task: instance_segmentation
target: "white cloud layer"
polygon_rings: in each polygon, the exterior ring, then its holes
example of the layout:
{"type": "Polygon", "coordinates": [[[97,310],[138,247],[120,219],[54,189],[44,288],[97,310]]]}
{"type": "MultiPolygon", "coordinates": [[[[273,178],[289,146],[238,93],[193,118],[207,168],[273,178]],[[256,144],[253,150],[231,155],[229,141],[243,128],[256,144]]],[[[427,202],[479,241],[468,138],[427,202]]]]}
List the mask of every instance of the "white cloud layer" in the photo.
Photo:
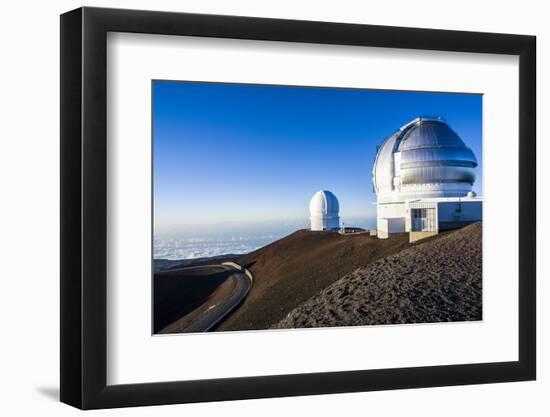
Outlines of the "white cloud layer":
{"type": "MultiPolygon", "coordinates": [[[[298,220],[296,221],[280,221],[253,223],[225,223],[202,225],[173,225],[155,229],[154,250],[153,259],[177,260],[202,258],[230,254],[246,254],[269,244],[300,229],[309,228],[309,220],[298,220]]],[[[374,220],[356,219],[348,218],[345,226],[372,227],[374,220]]]]}

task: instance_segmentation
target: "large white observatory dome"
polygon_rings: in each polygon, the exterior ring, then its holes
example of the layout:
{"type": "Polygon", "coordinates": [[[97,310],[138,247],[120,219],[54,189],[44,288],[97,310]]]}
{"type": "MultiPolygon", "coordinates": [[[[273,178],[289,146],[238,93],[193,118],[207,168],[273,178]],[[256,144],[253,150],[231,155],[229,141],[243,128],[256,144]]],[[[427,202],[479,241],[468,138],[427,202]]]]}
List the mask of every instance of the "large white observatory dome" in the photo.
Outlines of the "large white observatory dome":
{"type": "Polygon", "coordinates": [[[332,192],[323,190],[324,191],[318,191],[312,198],[309,206],[310,212],[311,230],[318,231],[338,229],[340,227],[339,210],[339,204],[337,198],[332,192]]]}
{"type": "Polygon", "coordinates": [[[435,118],[419,117],[405,125],[386,139],[378,150],[372,173],[373,184],[379,203],[401,202],[409,199],[431,197],[460,197],[465,196],[470,192],[475,181],[474,169],[477,165],[477,160],[473,153],[443,119],[435,118]]]}

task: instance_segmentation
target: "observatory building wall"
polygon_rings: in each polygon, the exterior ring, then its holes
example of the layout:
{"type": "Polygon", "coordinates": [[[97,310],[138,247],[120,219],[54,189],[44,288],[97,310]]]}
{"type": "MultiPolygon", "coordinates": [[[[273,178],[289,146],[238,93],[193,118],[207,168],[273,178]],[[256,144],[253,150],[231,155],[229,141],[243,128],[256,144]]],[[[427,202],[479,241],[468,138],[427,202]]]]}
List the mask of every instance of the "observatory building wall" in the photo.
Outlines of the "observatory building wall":
{"type": "Polygon", "coordinates": [[[478,199],[471,201],[467,200],[451,201],[442,201],[438,203],[438,216],[439,230],[443,230],[461,227],[468,224],[482,219],[482,201],[478,199]]]}

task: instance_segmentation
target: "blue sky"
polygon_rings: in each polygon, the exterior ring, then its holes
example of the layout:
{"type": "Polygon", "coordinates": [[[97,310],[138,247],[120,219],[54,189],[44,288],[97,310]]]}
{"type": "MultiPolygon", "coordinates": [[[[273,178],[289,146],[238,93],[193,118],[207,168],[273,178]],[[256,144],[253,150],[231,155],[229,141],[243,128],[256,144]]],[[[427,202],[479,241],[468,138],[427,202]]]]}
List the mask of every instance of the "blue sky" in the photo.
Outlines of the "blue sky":
{"type": "Polygon", "coordinates": [[[342,218],[375,216],[375,196],[372,191],[371,172],[377,146],[389,135],[405,123],[420,115],[441,115],[474,152],[479,162],[475,190],[481,195],[482,125],[482,99],[481,95],[279,86],[153,81],[153,136],[155,225],[187,224],[209,224],[223,222],[247,222],[307,219],[309,199],[320,189],[331,190],[339,198],[342,218]]]}

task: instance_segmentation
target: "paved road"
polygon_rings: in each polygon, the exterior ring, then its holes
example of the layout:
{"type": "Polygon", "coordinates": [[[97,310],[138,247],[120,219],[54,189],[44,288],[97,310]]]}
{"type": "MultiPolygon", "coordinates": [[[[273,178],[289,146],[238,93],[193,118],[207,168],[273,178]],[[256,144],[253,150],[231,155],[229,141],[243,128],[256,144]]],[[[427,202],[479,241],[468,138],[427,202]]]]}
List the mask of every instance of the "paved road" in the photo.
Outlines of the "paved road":
{"type": "Polygon", "coordinates": [[[235,272],[227,279],[236,279],[236,285],[231,294],[225,299],[212,307],[208,310],[198,319],[184,329],[183,332],[187,333],[206,332],[210,330],[231,312],[244,300],[251,288],[252,282],[250,278],[243,272],[231,266],[225,265],[206,265],[203,267],[194,267],[197,268],[221,268],[235,272]]]}

